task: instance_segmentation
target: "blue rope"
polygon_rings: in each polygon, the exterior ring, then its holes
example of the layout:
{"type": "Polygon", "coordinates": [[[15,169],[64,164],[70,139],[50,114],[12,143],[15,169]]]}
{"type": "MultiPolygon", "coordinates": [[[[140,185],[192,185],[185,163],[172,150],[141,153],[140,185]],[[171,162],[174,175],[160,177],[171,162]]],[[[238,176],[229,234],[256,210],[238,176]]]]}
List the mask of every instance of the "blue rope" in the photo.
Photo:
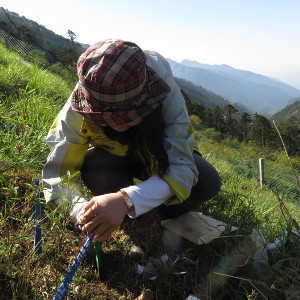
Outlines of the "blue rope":
{"type": "Polygon", "coordinates": [[[67,275],[61,285],[56,295],[53,299],[54,300],[59,300],[63,299],[64,296],[73,277],[78,267],[82,261],[86,253],[86,252],[91,244],[95,235],[96,234],[91,234],[88,238],[83,246],[80,251],[72,265],[67,275]]]}
{"type": "MultiPolygon", "coordinates": [[[[42,233],[41,224],[40,226],[41,221],[42,209],[40,203],[39,205],[40,197],[40,193],[39,191],[36,198],[37,202],[37,203],[34,204],[34,218],[37,224],[36,224],[35,228],[34,245],[35,253],[38,254],[42,253],[42,233]]],[[[40,181],[39,183],[39,179],[35,179],[34,182],[37,187],[39,187],[40,181]]]]}

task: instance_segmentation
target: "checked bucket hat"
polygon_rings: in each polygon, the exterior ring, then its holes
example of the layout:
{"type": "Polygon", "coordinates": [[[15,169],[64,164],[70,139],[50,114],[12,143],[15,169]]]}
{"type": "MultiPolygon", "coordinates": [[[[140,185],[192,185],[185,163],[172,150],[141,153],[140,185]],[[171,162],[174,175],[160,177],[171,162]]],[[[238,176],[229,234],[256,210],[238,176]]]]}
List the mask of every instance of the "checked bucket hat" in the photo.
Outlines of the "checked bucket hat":
{"type": "Polygon", "coordinates": [[[77,64],[77,69],[79,80],[72,94],[71,104],[72,109],[91,119],[96,123],[102,126],[117,125],[123,125],[134,121],[141,120],[158,107],[167,98],[170,93],[170,87],[159,77],[155,71],[146,64],[146,58],[144,53],[135,43],[119,40],[108,39],[97,43],[88,48],[79,58],[77,64]]]}

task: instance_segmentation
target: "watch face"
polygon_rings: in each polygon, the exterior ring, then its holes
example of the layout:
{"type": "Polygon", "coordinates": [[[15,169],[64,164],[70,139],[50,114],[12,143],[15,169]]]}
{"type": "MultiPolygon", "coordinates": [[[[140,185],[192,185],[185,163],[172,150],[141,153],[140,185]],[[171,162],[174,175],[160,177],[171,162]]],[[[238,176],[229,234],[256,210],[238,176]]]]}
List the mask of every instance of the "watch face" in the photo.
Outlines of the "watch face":
{"type": "Polygon", "coordinates": [[[131,198],[127,198],[126,200],[125,198],[126,205],[129,207],[127,208],[132,208],[134,204],[131,198]]]}

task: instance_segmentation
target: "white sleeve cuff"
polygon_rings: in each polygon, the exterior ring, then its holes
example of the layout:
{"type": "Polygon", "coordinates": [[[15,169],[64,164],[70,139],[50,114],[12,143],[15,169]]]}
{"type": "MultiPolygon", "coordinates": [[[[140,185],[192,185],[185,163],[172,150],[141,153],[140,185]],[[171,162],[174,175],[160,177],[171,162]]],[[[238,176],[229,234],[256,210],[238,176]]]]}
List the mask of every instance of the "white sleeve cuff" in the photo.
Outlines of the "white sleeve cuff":
{"type": "Polygon", "coordinates": [[[174,195],[174,194],[169,186],[166,181],[165,181],[156,174],[145,181],[134,186],[130,186],[122,189],[129,195],[132,200],[134,204],[134,210],[128,214],[130,218],[135,218],[158,206],[162,204],[167,200],[174,195]]]}
{"type": "Polygon", "coordinates": [[[80,222],[80,219],[82,212],[83,207],[89,202],[84,198],[80,198],[72,208],[70,214],[71,217],[73,222],[75,223],[80,222]]]}

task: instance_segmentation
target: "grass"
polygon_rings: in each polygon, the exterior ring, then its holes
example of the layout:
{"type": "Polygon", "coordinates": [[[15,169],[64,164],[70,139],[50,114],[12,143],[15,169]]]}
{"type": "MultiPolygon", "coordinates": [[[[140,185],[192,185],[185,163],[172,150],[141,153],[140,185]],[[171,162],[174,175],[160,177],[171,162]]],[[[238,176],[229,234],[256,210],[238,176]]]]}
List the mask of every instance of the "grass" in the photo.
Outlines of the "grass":
{"type": "MultiPolygon", "coordinates": [[[[249,146],[236,145],[232,146],[226,141],[216,143],[200,131],[197,135],[202,153],[219,171],[222,179],[222,190],[218,196],[199,207],[203,213],[239,228],[236,233],[216,240],[206,245],[196,245],[183,239],[177,249],[170,248],[165,242],[167,234],[161,227],[150,228],[137,221],[126,219],[122,225],[102,247],[100,275],[97,271],[94,251],[91,247],[72,280],[65,299],[134,299],[149,287],[154,293],[154,299],[185,299],[191,294],[203,299],[300,299],[300,284],[299,263],[300,259],[299,238],[294,232],[299,229],[299,198],[291,201],[286,196],[286,190],[277,191],[267,186],[260,188],[256,178],[249,177],[248,158],[253,156],[256,160],[263,155],[249,146]],[[135,271],[137,264],[146,265],[152,257],[158,259],[167,252],[170,260],[161,266],[158,277],[155,281],[145,279],[135,271]],[[268,251],[268,265],[255,264],[254,257],[259,242],[270,243],[283,236],[284,240],[281,247],[268,251]],[[133,245],[139,245],[146,254],[138,259],[130,259],[129,252],[133,245]],[[253,237],[254,230],[258,234],[253,237]]],[[[51,123],[72,90],[62,79],[33,65],[29,66],[24,64],[19,57],[0,46],[0,127],[1,131],[0,152],[0,299],[52,299],[77,254],[86,240],[86,236],[73,226],[66,211],[56,212],[48,212],[42,200],[43,214],[42,228],[43,236],[43,253],[34,254],[33,237],[36,223],[33,217],[33,208],[38,190],[32,181],[41,176],[41,169],[49,152],[43,141],[51,123]]],[[[291,180],[279,174],[276,180],[281,180],[284,187],[291,185],[291,180]]]]}

